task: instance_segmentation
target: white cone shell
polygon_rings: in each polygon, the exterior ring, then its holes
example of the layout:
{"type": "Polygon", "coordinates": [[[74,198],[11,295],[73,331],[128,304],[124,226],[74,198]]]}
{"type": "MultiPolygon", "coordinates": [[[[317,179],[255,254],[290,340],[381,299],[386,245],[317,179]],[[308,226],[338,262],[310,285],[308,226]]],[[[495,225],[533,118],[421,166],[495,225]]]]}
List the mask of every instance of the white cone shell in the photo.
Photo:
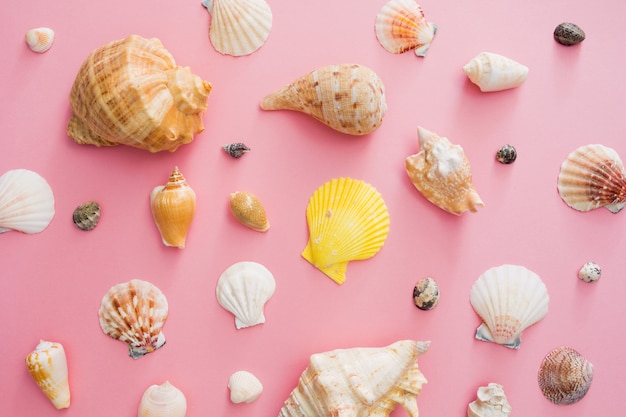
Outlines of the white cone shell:
{"type": "Polygon", "coordinates": [[[34,350],[26,357],[26,364],[29,372],[42,391],[57,409],[63,409],[70,407],[70,390],[68,376],[68,369],[66,355],[63,345],[59,343],[41,340],[34,350]]]}
{"type": "Polygon", "coordinates": [[[230,400],[234,403],[250,403],[256,400],[261,394],[263,390],[263,386],[259,379],[253,374],[244,370],[233,373],[229,378],[228,387],[230,390],[230,400]]]}
{"type": "Polygon", "coordinates": [[[151,385],[144,393],[140,402],[138,413],[138,417],[185,417],[187,408],[187,404],[185,396],[181,390],[177,388],[168,381],[165,381],[162,385],[151,385]]]}
{"type": "Polygon", "coordinates": [[[236,328],[239,329],[265,323],[264,306],[274,293],[276,285],[273,275],[266,267],[258,263],[250,261],[241,261],[230,266],[221,274],[216,286],[216,296],[219,303],[223,308],[234,314],[236,328]]]}
{"type": "Polygon", "coordinates": [[[45,179],[35,172],[24,169],[15,169],[7,172],[0,177],[0,233],[12,230],[28,234],[40,233],[48,226],[55,214],[54,203],[54,196],[51,188],[45,179]]]}
{"type": "Polygon", "coordinates": [[[527,79],[529,68],[509,58],[498,54],[487,52],[482,52],[467,63],[463,68],[463,70],[470,80],[479,87],[482,92],[491,92],[504,90],[514,88],[519,86],[527,79]]]}

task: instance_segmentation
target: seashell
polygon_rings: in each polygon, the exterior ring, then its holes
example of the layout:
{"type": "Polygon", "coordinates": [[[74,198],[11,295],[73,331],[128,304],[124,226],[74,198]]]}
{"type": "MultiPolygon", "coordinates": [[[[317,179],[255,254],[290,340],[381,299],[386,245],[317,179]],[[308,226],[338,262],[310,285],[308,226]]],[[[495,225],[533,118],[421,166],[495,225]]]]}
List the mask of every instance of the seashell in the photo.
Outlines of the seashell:
{"type": "Polygon", "coordinates": [[[42,391],[57,409],[63,409],[70,407],[70,391],[68,379],[68,369],[66,356],[64,348],[62,344],[55,342],[41,340],[36,347],[25,359],[28,370],[30,374],[42,391]]]}
{"type": "Polygon", "coordinates": [[[204,130],[202,116],[206,109],[208,96],[211,90],[211,84],[192,73],[188,67],[177,66],[175,60],[158,39],[145,39],[135,34],[126,38],[110,42],[94,50],[81,65],[72,87],[70,97],[72,116],[68,124],[67,133],[76,143],[104,146],[126,145],[154,152],[166,150],[174,151],[180,146],[191,142],[196,134],[204,130]]]}
{"type": "Polygon", "coordinates": [[[599,208],[604,207],[613,213],[617,213],[623,209],[626,204],[626,175],[622,161],[614,149],[598,144],[592,144],[578,147],[563,161],[558,178],[558,190],[561,197],[567,205],[579,211],[585,212],[599,208]]]}
{"type": "Polygon", "coordinates": [[[238,221],[244,225],[254,230],[261,232],[265,232],[270,228],[270,224],[267,218],[264,206],[256,196],[248,192],[240,192],[238,191],[230,194],[230,208],[231,212],[238,221]]]}
{"type": "Polygon", "coordinates": [[[516,160],[517,156],[517,152],[515,148],[511,145],[507,144],[499,149],[496,154],[496,158],[500,163],[505,164],[511,164],[516,160]]]}
{"type": "Polygon", "coordinates": [[[290,84],[265,97],[260,104],[263,110],[292,110],[304,113],[340,132],[352,135],[363,135],[371,133],[380,126],[387,109],[384,87],[381,79],[373,70],[358,64],[341,64],[321,67],[301,77],[290,84]]]}
{"type": "Polygon", "coordinates": [[[425,18],[422,8],[413,0],[391,0],[384,5],[377,15],[375,25],[375,30],[378,41],[386,50],[394,54],[398,54],[413,50],[417,56],[423,57],[427,54],[428,50],[437,30],[437,25],[429,22],[425,18]]]}
{"type": "Polygon", "coordinates": [[[313,354],[310,358],[310,363],[299,379],[298,384],[280,410],[279,417],[294,417],[298,416],[317,417],[346,416],[373,417],[386,417],[400,404],[411,417],[418,417],[417,398],[427,380],[418,368],[417,357],[428,350],[431,342],[421,342],[410,340],[402,340],[382,348],[361,347],[348,349],[337,349],[329,352],[313,354]]]}
{"type": "Polygon", "coordinates": [[[508,402],[502,386],[496,383],[490,383],[486,386],[479,387],[477,391],[477,399],[468,405],[467,417],[507,417],[511,414],[512,408],[508,402]]]}
{"type": "Polygon", "coordinates": [[[146,390],[142,396],[139,407],[137,417],[185,417],[187,409],[187,404],[185,396],[182,391],[173,385],[169,381],[165,381],[162,385],[152,385],[146,390]]]}
{"type": "Polygon", "coordinates": [[[452,214],[459,215],[466,211],[476,212],[484,204],[473,186],[470,164],[461,146],[451,144],[447,138],[440,136],[421,127],[418,127],[419,152],[406,158],[405,167],[410,180],[420,193],[433,204],[452,214]]]}
{"type": "Polygon", "coordinates": [[[27,234],[39,233],[46,229],[54,217],[55,211],[55,199],[51,188],[47,181],[36,172],[25,169],[16,169],[5,172],[0,178],[0,233],[15,231],[27,234]]]}
{"type": "Polygon", "coordinates": [[[309,231],[309,242],[301,254],[304,258],[338,284],[344,283],[347,265],[351,261],[369,259],[380,251],[386,240],[389,230],[390,220],[386,205],[379,192],[370,184],[349,178],[337,178],[327,182],[317,189],[309,200],[306,214],[309,231]]]}
{"type": "Polygon", "coordinates": [[[549,400],[555,404],[560,405],[569,405],[580,401],[587,393],[591,385],[593,377],[594,369],[593,365],[578,352],[571,348],[567,347],[558,347],[549,352],[543,360],[538,373],[538,382],[543,395],[549,400]]]}
{"type": "Polygon", "coordinates": [[[491,92],[504,90],[518,87],[526,80],[529,70],[527,67],[507,57],[498,54],[487,52],[482,52],[467,63],[463,68],[463,70],[473,84],[477,84],[482,92],[491,92]]]}
{"type": "Polygon", "coordinates": [[[250,152],[248,151],[252,150],[243,143],[232,143],[223,146],[224,151],[234,158],[240,158],[245,153],[250,152]]]}
{"type": "Polygon", "coordinates": [[[54,31],[50,28],[46,27],[41,27],[28,30],[25,35],[25,40],[31,50],[38,53],[43,53],[50,49],[53,43],[55,35],[54,31]]]}
{"type": "Polygon", "coordinates": [[[168,304],[166,298],[159,288],[150,282],[135,279],[113,286],[103,297],[99,311],[99,321],[103,332],[112,338],[126,343],[129,348],[129,354],[133,359],[137,359],[163,346],[166,340],[162,330],[168,315],[168,304]]]}
{"type": "Polygon", "coordinates": [[[173,247],[184,248],[188,232],[195,214],[196,198],[195,192],[188,184],[185,178],[176,166],[170,176],[166,185],[155,187],[150,194],[150,205],[153,218],[162,238],[163,243],[167,246],[173,247]]]}
{"type": "Polygon", "coordinates": [[[264,307],[274,293],[276,285],[273,275],[266,267],[258,263],[249,261],[243,261],[232,264],[221,274],[216,286],[216,297],[220,305],[235,316],[235,324],[237,329],[249,327],[265,322],[264,307]]]}
{"type": "Polygon", "coordinates": [[[228,388],[230,389],[230,400],[234,403],[250,403],[256,400],[261,394],[263,390],[263,385],[255,375],[247,371],[237,371],[230,376],[228,384],[228,388]]]}
{"type": "Polygon", "coordinates": [[[592,262],[588,262],[583,265],[579,271],[578,276],[582,281],[589,283],[594,282],[600,279],[601,275],[601,269],[599,265],[592,262]]]}
{"type": "Polygon", "coordinates": [[[567,22],[565,22],[558,25],[555,29],[553,35],[555,41],[562,45],[569,46],[575,45],[581,43],[585,38],[585,33],[580,27],[575,24],[567,22]]]}
{"type": "Polygon", "coordinates": [[[470,301],[473,308],[483,321],[476,331],[476,339],[500,344],[510,348],[518,349],[520,345],[522,332],[545,317],[548,311],[549,297],[545,285],[538,275],[522,266],[512,265],[503,265],[491,268],[482,274],[472,286],[470,294],[470,301]]]}
{"type": "Polygon", "coordinates": [[[99,221],[101,212],[100,206],[97,202],[93,201],[89,201],[80,205],[74,210],[73,215],[73,221],[76,226],[80,229],[84,231],[88,231],[94,229],[97,225],[99,221]]]}
{"type": "Polygon", "coordinates": [[[413,293],[414,302],[417,308],[427,311],[435,308],[439,301],[440,296],[438,284],[433,278],[427,277],[418,281],[414,288],[413,293]]]}
{"type": "Polygon", "coordinates": [[[216,51],[222,54],[237,56],[249,55],[257,50],[267,41],[272,25],[272,13],[268,4],[263,0],[203,0],[202,4],[207,10],[211,16],[209,35],[211,42],[216,51]]]}

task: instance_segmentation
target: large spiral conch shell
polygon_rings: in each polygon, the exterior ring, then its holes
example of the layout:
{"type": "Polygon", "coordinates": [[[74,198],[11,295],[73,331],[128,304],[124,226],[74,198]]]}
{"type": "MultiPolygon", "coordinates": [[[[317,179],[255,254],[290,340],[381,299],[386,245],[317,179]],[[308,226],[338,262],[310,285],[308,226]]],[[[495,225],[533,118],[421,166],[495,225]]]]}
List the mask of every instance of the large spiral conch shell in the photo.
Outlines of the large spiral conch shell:
{"type": "Polygon", "coordinates": [[[353,135],[364,135],[372,132],[380,126],[387,109],[384,87],[381,79],[373,70],[358,64],[341,64],[321,67],[267,96],[260,102],[263,110],[292,110],[304,113],[340,132],[353,135]]]}
{"type": "Polygon", "coordinates": [[[425,19],[423,9],[413,0],[391,0],[385,4],[376,17],[375,28],[377,38],[380,44],[388,51],[395,54],[399,54],[411,50],[413,50],[417,56],[423,57],[427,54],[428,50],[437,30],[437,25],[429,22],[425,19]]]}
{"type": "Polygon", "coordinates": [[[463,68],[463,70],[472,83],[476,84],[482,92],[494,92],[518,87],[525,81],[528,75],[529,68],[507,57],[498,54],[487,52],[482,52],[467,63],[463,68]]]}
{"type": "Polygon", "coordinates": [[[146,390],[142,396],[139,407],[137,417],[185,417],[187,409],[187,404],[185,396],[181,390],[177,388],[168,381],[160,385],[152,385],[146,390]]]}
{"type": "Polygon", "coordinates": [[[68,379],[68,369],[66,356],[64,348],[60,343],[41,340],[34,350],[26,357],[26,364],[29,372],[41,390],[57,409],[63,409],[70,407],[70,391],[68,379]]]}
{"type": "Polygon", "coordinates": [[[55,215],[55,200],[51,187],[44,178],[35,172],[25,169],[16,169],[5,172],[0,178],[0,233],[11,231],[16,231],[27,234],[33,234],[41,232],[47,228],[55,215]]]}
{"type": "Polygon", "coordinates": [[[168,315],[168,303],[166,298],[159,288],[149,282],[135,279],[130,281],[113,286],[105,295],[102,300],[99,312],[99,321],[103,332],[112,338],[127,343],[129,350],[129,354],[133,359],[137,359],[163,346],[166,340],[162,330],[168,315]]]}
{"type": "Polygon", "coordinates": [[[587,393],[591,385],[593,377],[594,369],[593,365],[577,351],[571,348],[563,346],[554,349],[548,353],[541,363],[538,375],[538,383],[543,394],[546,398],[555,404],[560,405],[567,405],[575,403],[581,400],[587,393]]]}
{"type": "Polygon", "coordinates": [[[165,150],[174,151],[181,145],[191,142],[196,134],[203,130],[202,116],[207,107],[207,100],[212,85],[191,72],[189,68],[177,66],[174,59],[157,38],[146,39],[134,34],[124,39],[113,41],[93,51],[81,66],[72,87],[70,99],[73,114],[68,125],[67,133],[76,143],[100,146],[126,145],[155,152],[165,150]]]}
{"type": "Polygon", "coordinates": [[[345,280],[347,266],[350,261],[369,259],[378,253],[383,246],[389,233],[390,219],[386,205],[380,193],[370,184],[349,178],[337,178],[329,181],[317,189],[310,199],[306,212],[306,216],[309,229],[309,240],[302,254],[304,258],[338,284],[342,284],[345,280]]]}
{"type": "Polygon", "coordinates": [[[427,200],[451,214],[459,215],[466,211],[476,212],[484,204],[474,187],[469,161],[460,145],[454,145],[446,138],[440,136],[421,127],[418,127],[419,152],[406,158],[405,167],[410,180],[417,189],[427,200]]]}
{"type": "Polygon", "coordinates": [[[161,236],[164,245],[172,247],[184,248],[188,232],[195,215],[196,199],[195,193],[177,167],[175,167],[168,180],[167,184],[155,187],[150,194],[150,205],[153,218],[161,236]]]}
{"type": "Polygon", "coordinates": [[[621,211],[626,205],[626,173],[620,157],[614,149],[598,144],[591,144],[577,148],[563,161],[558,178],[558,192],[565,203],[576,210],[584,212],[603,207],[614,213],[621,211]]]}
{"type": "Polygon", "coordinates": [[[545,317],[548,311],[549,298],[546,286],[537,274],[522,266],[512,265],[503,265],[491,268],[483,273],[472,286],[470,294],[470,302],[476,313],[482,318],[483,322],[476,331],[476,339],[496,343],[511,348],[518,349],[520,345],[522,332],[545,317]]]}
{"type": "Polygon", "coordinates": [[[426,379],[418,368],[417,357],[428,350],[431,342],[421,342],[410,340],[403,340],[382,348],[362,348],[342,349],[311,355],[309,365],[299,378],[298,386],[293,390],[281,409],[279,417],[333,417],[338,416],[387,417],[399,403],[411,417],[418,417],[417,398],[426,379]]]}
{"type": "Polygon", "coordinates": [[[512,408],[508,402],[502,385],[495,383],[490,383],[486,386],[479,387],[477,391],[477,399],[468,405],[467,417],[507,417],[512,413],[512,408]]]}

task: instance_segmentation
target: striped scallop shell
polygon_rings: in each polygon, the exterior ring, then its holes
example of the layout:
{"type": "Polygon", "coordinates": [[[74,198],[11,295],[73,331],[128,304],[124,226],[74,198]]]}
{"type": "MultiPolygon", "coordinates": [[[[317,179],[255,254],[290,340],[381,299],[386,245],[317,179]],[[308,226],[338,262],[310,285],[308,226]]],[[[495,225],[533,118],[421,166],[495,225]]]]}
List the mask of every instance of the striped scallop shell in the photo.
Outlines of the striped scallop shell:
{"type": "Polygon", "coordinates": [[[253,53],[263,45],[268,37],[272,26],[272,13],[268,4],[263,0],[205,0],[201,3],[206,7],[211,16],[209,31],[209,36],[212,44],[217,51],[223,54],[235,56],[243,56],[253,53]]]}
{"type": "Polygon", "coordinates": [[[512,265],[502,265],[490,269],[483,273],[472,286],[470,294],[470,301],[473,308],[483,321],[476,331],[476,339],[500,344],[510,348],[520,348],[522,331],[544,318],[548,311],[549,296],[545,285],[538,275],[522,266],[512,265]]]}
{"type": "Polygon", "coordinates": [[[379,76],[371,69],[358,64],[340,64],[321,67],[301,77],[284,87],[265,97],[260,104],[263,110],[290,110],[302,112],[323,123],[333,129],[343,133],[354,135],[364,135],[372,132],[380,126],[387,109],[384,86],[379,76]]]}
{"type": "Polygon", "coordinates": [[[558,190],[561,197],[567,205],[577,210],[584,212],[603,207],[614,213],[620,212],[626,204],[626,176],[623,164],[618,154],[614,149],[598,144],[589,144],[576,149],[563,161],[558,178],[558,190]]]}
{"type": "Polygon", "coordinates": [[[133,359],[137,359],[165,345],[165,337],[162,330],[168,315],[168,302],[162,291],[150,282],[135,279],[130,281],[113,286],[102,299],[99,314],[100,325],[104,333],[114,339],[125,342],[129,349],[129,354],[133,359]]]}
{"type": "Polygon", "coordinates": [[[63,345],[59,343],[41,340],[34,350],[26,357],[26,363],[29,373],[42,391],[57,409],[63,409],[70,407],[70,389],[68,379],[68,369],[65,351],[63,345]]]}
{"type": "Polygon", "coordinates": [[[25,169],[16,169],[5,172],[0,178],[0,232],[15,231],[28,234],[33,234],[41,232],[47,228],[55,215],[55,199],[51,188],[45,179],[35,172],[25,169]]]}
{"type": "Polygon", "coordinates": [[[385,243],[389,230],[390,220],[386,205],[380,193],[372,186],[362,181],[349,178],[337,178],[329,181],[317,189],[310,199],[306,212],[307,221],[309,229],[309,241],[302,254],[304,258],[338,284],[342,284],[345,280],[346,267],[350,261],[368,259],[378,253],[385,243]]]}
{"type": "Polygon", "coordinates": [[[250,403],[256,400],[261,394],[263,390],[263,386],[259,379],[250,372],[241,370],[234,373],[229,377],[228,387],[230,390],[230,400],[234,403],[250,403]]]}
{"type": "Polygon", "coordinates": [[[54,31],[50,28],[46,27],[41,27],[37,28],[31,29],[26,32],[25,37],[26,42],[31,50],[38,53],[43,53],[50,49],[53,43],[55,35],[54,31]]]}
{"type": "Polygon", "coordinates": [[[403,53],[413,49],[416,55],[422,57],[426,55],[437,30],[436,24],[431,23],[426,20],[422,8],[413,0],[392,0],[385,4],[376,17],[375,28],[377,38],[380,44],[388,51],[395,54],[403,53]]]}
{"type": "Polygon", "coordinates": [[[579,401],[587,394],[593,379],[594,368],[592,364],[578,352],[571,348],[567,347],[558,347],[549,352],[543,360],[538,373],[538,382],[543,395],[549,400],[555,404],[560,405],[567,405],[575,403],[579,401]]]}

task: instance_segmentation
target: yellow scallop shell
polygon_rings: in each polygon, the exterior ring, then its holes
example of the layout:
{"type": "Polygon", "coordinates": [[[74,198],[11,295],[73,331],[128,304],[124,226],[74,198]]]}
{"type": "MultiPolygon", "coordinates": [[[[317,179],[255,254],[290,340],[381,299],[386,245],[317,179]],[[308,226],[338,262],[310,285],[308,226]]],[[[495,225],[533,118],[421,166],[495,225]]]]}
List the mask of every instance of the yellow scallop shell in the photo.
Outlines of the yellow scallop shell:
{"type": "Polygon", "coordinates": [[[305,259],[337,283],[342,284],[345,280],[347,262],[371,258],[382,248],[389,232],[390,220],[386,205],[379,192],[372,186],[362,181],[349,178],[337,178],[329,181],[315,191],[309,202],[306,213],[309,230],[309,241],[302,254],[305,259]]]}

